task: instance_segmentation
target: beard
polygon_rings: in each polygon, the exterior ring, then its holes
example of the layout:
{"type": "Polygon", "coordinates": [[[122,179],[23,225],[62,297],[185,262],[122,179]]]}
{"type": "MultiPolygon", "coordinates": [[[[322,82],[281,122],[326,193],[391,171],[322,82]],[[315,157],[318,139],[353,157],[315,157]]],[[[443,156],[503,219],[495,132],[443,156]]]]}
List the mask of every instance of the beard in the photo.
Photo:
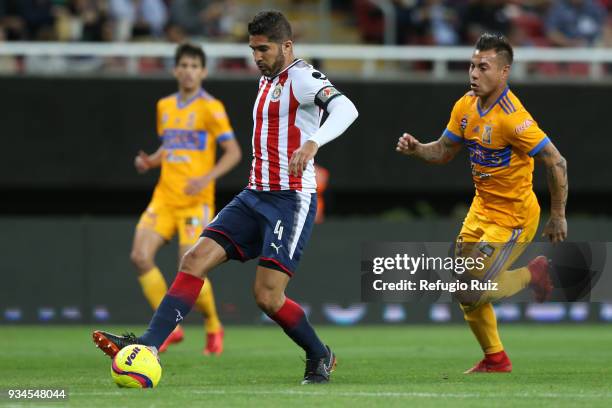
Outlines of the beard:
{"type": "Polygon", "coordinates": [[[268,77],[274,76],[280,72],[285,64],[285,58],[281,50],[279,50],[279,52],[270,68],[267,67],[263,69],[261,69],[261,72],[266,76],[270,76],[268,77]]]}

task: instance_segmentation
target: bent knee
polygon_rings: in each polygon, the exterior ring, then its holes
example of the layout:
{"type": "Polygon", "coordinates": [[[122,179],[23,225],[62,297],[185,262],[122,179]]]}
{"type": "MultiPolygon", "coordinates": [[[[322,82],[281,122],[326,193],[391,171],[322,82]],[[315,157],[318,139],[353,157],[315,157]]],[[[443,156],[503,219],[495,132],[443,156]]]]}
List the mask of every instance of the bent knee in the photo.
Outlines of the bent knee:
{"type": "Polygon", "coordinates": [[[283,296],[279,295],[274,292],[270,290],[259,288],[261,289],[255,289],[254,294],[256,303],[260,309],[269,315],[276,313],[280,309],[282,305],[283,300],[283,296]]]}
{"type": "Polygon", "coordinates": [[[203,277],[212,269],[227,259],[226,255],[222,248],[215,243],[212,245],[204,241],[199,241],[198,243],[186,251],[181,260],[180,270],[196,276],[203,277]]]}
{"type": "Polygon", "coordinates": [[[140,250],[133,250],[130,254],[130,260],[139,272],[141,274],[146,272],[154,268],[154,263],[153,258],[144,251],[140,250]]]}
{"type": "Polygon", "coordinates": [[[182,258],[182,264],[187,265],[187,266],[200,263],[204,260],[210,257],[210,250],[202,245],[195,245],[188,249],[185,253],[182,258]]]}

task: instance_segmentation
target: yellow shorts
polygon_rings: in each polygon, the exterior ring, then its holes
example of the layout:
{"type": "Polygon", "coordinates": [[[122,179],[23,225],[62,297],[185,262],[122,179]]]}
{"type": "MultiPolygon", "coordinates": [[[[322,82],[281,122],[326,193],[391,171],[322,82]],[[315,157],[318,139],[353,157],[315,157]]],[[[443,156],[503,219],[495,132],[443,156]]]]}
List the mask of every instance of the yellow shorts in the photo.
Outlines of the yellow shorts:
{"type": "Polygon", "coordinates": [[[168,206],[153,200],[148,206],[141,216],[137,228],[151,229],[161,235],[165,240],[170,241],[178,230],[179,245],[192,245],[196,243],[206,225],[210,222],[214,215],[214,205],[208,204],[201,204],[196,206],[183,208],[177,208],[168,206]]]}
{"type": "Polygon", "coordinates": [[[482,281],[495,280],[499,273],[508,269],[522,253],[533,239],[537,231],[540,217],[536,217],[521,228],[512,228],[500,226],[470,210],[464,221],[463,226],[456,241],[455,256],[482,258],[483,268],[474,268],[470,270],[470,276],[465,278],[475,278],[482,281]]]}

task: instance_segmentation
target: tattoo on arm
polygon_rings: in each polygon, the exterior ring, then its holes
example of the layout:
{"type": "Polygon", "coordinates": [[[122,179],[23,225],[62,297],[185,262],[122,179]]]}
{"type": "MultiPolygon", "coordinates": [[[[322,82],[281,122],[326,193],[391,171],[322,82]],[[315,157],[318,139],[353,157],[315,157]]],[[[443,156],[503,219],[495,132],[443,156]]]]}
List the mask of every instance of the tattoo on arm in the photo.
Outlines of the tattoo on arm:
{"type": "Polygon", "coordinates": [[[548,185],[551,196],[551,214],[564,215],[568,194],[568,186],[567,163],[566,161],[552,144],[548,144],[537,156],[539,160],[543,161],[546,167],[548,185]]]}
{"type": "Polygon", "coordinates": [[[421,159],[429,163],[442,164],[449,162],[458,152],[461,146],[453,142],[445,136],[441,136],[437,141],[421,145],[420,151],[418,155],[421,159]]]}

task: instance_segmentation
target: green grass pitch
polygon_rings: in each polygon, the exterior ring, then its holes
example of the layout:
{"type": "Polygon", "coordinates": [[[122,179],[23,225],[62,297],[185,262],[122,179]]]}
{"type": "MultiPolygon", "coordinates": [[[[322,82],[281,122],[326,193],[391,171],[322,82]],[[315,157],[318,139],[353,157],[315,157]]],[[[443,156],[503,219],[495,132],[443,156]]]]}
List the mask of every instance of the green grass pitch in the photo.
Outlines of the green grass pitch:
{"type": "MultiPolygon", "coordinates": [[[[513,374],[463,375],[464,371],[480,358],[479,348],[465,325],[450,326],[411,326],[319,327],[320,336],[332,346],[338,356],[338,366],[329,385],[299,386],[304,366],[298,348],[276,327],[230,327],[226,329],[226,352],[219,358],[202,357],[203,331],[198,327],[187,327],[186,340],[162,355],[163,375],[159,386],[152,390],[119,389],[112,382],[110,375],[110,360],[95,348],[90,339],[90,327],[27,327],[5,326],[0,329],[0,387],[4,394],[0,399],[0,406],[24,406],[6,398],[6,388],[69,388],[68,402],[30,405],[35,406],[163,407],[168,406],[251,407],[327,407],[331,406],[440,407],[548,406],[553,407],[612,407],[612,329],[608,326],[560,325],[505,325],[501,327],[502,338],[514,365],[513,374]]],[[[121,332],[124,327],[110,327],[121,332]]]]}

